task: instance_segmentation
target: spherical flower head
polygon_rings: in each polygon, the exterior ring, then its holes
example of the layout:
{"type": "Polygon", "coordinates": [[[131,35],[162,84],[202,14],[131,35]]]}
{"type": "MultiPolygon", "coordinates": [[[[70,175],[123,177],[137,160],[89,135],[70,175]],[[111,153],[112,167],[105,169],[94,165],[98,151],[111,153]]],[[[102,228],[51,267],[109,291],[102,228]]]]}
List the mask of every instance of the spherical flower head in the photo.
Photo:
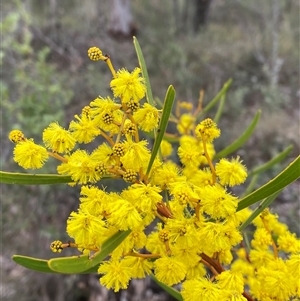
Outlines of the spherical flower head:
{"type": "Polygon", "coordinates": [[[132,200],[132,202],[139,211],[142,212],[147,215],[151,216],[153,211],[156,210],[158,204],[162,201],[161,190],[159,187],[149,184],[145,185],[144,183],[136,183],[132,185],[131,185],[129,189],[128,190],[124,190],[121,194],[126,193],[126,197],[128,200],[132,200]]]}
{"type": "Polygon", "coordinates": [[[75,119],[77,119],[77,121],[71,121],[69,126],[69,130],[77,142],[81,143],[89,143],[94,140],[96,136],[100,135],[100,131],[93,120],[91,119],[89,115],[85,114],[82,114],[80,118],[78,115],[75,115],[75,119]]]}
{"type": "Polygon", "coordinates": [[[273,260],[274,258],[274,256],[270,250],[260,249],[252,249],[249,254],[249,256],[251,263],[252,267],[258,268],[273,260]]]}
{"type": "Polygon", "coordinates": [[[141,216],[136,209],[132,204],[130,201],[120,198],[117,200],[108,205],[109,210],[111,214],[108,218],[109,225],[110,224],[115,226],[119,229],[122,230],[126,230],[135,228],[139,226],[142,222],[142,218],[141,216]]]}
{"type": "Polygon", "coordinates": [[[238,203],[238,199],[230,194],[226,192],[226,191],[222,186],[218,185],[210,186],[209,185],[200,190],[201,205],[205,213],[216,219],[221,218],[225,218],[235,213],[238,203]]]}
{"type": "Polygon", "coordinates": [[[216,283],[212,282],[209,279],[202,277],[197,279],[186,280],[183,284],[181,294],[184,300],[185,301],[215,301],[222,300],[223,293],[218,287],[216,283]]]}
{"type": "Polygon", "coordinates": [[[141,258],[130,256],[128,256],[124,258],[124,262],[125,262],[127,266],[132,268],[131,273],[132,277],[135,278],[144,278],[152,272],[153,264],[152,262],[143,258],[141,258]]]}
{"type": "Polygon", "coordinates": [[[100,246],[103,241],[103,234],[106,230],[104,227],[104,221],[97,217],[89,213],[85,210],[80,210],[77,212],[71,212],[71,213],[67,221],[67,232],[69,236],[73,238],[78,246],[82,248],[87,248],[91,247],[100,246]]]}
{"type": "Polygon", "coordinates": [[[80,206],[80,208],[86,210],[87,212],[96,216],[100,216],[105,210],[106,204],[109,200],[108,194],[106,192],[99,188],[94,186],[82,186],[81,189],[80,206]]]}
{"type": "Polygon", "coordinates": [[[231,247],[242,241],[242,237],[236,228],[232,225],[217,223],[210,222],[206,222],[204,226],[199,229],[199,240],[203,242],[203,246],[200,247],[203,248],[203,252],[210,254],[224,250],[231,249],[231,247]]]}
{"type": "Polygon", "coordinates": [[[136,143],[135,142],[127,141],[124,142],[125,148],[125,154],[120,159],[123,165],[126,169],[131,169],[135,171],[139,171],[142,167],[145,171],[147,167],[149,162],[150,156],[150,152],[148,148],[147,147],[147,143],[149,143],[145,140],[143,140],[136,143]]]}
{"type": "Polygon", "coordinates": [[[295,233],[291,233],[288,231],[287,230],[284,234],[280,235],[277,241],[278,247],[279,249],[289,253],[300,253],[300,242],[299,238],[297,238],[295,233]]]}
{"type": "Polygon", "coordinates": [[[103,57],[102,52],[99,48],[94,46],[94,47],[89,48],[88,51],[88,56],[90,59],[94,61],[103,60],[103,57]]]}
{"type": "Polygon", "coordinates": [[[216,165],[216,173],[219,178],[219,182],[223,185],[227,185],[231,187],[237,185],[244,183],[247,177],[247,168],[242,164],[242,160],[240,160],[239,155],[238,157],[234,159],[234,158],[230,161],[224,158],[219,161],[216,165]]]}
{"type": "Polygon", "coordinates": [[[79,149],[73,153],[68,157],[68,161],[63,163],[57,167],[58,174],[70,175],[73,181],[77,182],[80,184],[95,183],[100,179],[104,172],[103,168],[99,168],[102,166],[97,161],[85,151],[79,149]]]}
{"type": "Polygon", "coordinates": [[[156,185],[158,185],[163,188],[170,187],[171,184],[176,182],[180,180],[180,171],[178,167],[175,163],[169,161],[169,162],[164,163],[161,167],[156,170],[153,176],[152,182],[156,185]]]}
{"type": "Polygon", "coordinates": [[[203,155],[203,152],[202,148],[197,145],[192,144],[188,143],[182,143],[178,148],[177,152],[180,160],[183,165],[187,167],[197,167],[202,164],[205,159],[206,163],[207,161],[203,155]]]}
{"type": "Polygon", "coordinates": [[[157,259],[154,264],[155,268],[155,275],[158,280],[170,286],[176,284],[180,282],[185,278],[187,270],[187,266],[181,261],[173,257],[164,257],[157,259]]]}
{"type": "MultiPolygon", "coordinates": [[[[182,244],[184,243],[177,243],[173,245],[172,246],[172,253],[174,256],[176,258],[185,263],[188,267],[188,268],[193,267],[195,267],[200,262],[201,258],[197,253],[198,251],[198,247],[187,247],[189,246],[182,244]]],[[[205,275],[206,273],[202,274],[205,275]]]]}
{"type": "Polygon", "coordinates": [[[138,125],[139,128],[146,132],[149,132],[157,128],[159,120],[159,110],[147,103],[145,103],[142,108],[139,108],[133,115],[134,119],[138,125]]]}
{"type": "Polygon", "coordinates": [[[50,149],[54,152],[61,153],[63,153],[71,151],[74,147],[76,143],[76,141],[69,131],[68,131],[61,127],[58,123],[54,122],[53,121],[43,132],[43,140],[46,147],[50,149]]]}
{"type": "Polygon", "coordinates": [[[206,142],[211,142],[215,139],[219,137],[221,132],[217,125],[212,119],[208,118],[198,124],[195,129],[195,133],[198,138],[205,141],[206,142]]]}
{"type": "Polygon", "coordinates": [[[110,133],[115,134],[119,132],[120,128],[118,125],[122,122],[123,114],[120,109],[122,105],[115,103],[110,97],[102,98],[104,97],[99,97],[95,99],[90,103],[91,110],[90,111],[90,115],[93,120],[93,123],[100,129],[110,133]]]}
{"type": "Polygon", "coordinates": [[[18,130],[12,130],[9,134],[9,140],[14,143],[16,143],[16,144],[22,141],[25,141],[26,139],[22,131],[18,130]]]}
{"type": "Polygon", "coordinates": [[[195,205],[195,202],[198,202],[199,196],[193,189],[192,185],[190,185],[185,181],[180,181],[172,184],[171,184],[169,189],[174,201],[179,203],[178,204],[182,207],[186,207],[188,203],[193,209],[195,205]]]}
{"type": "Polygon", "coordinates": [[[97,97],[97,98],[90,102],[90,116],[95,119],[98,116],[100,120],[103,119],[104,119],[103,114],[105,115],[106,113],[113,112],[120,109],[121,107],[121,105],[116,103],[116,102],[109,97],[97,97]]]}
{"type": "Polygon", "coordinates": [[[31,139],[20,142],[15,146],[14,151],[14,161],[19,164],[19,165],[25,169],[38,169],[42,167],[47,159],[48,159],[48,154],[47,150],[43,147],[34,143],[35,142],[31,139]]]}
{"type": "Polygon", "coordinates": [[[111,155],[113,155],[113,151],[111,147],[107,144],[106,143],[102,143],[92,152],[91,157],[94,161],[101,162],[107,165],[114,165],[115,163],[114,156],[111,155]]]}
{"type": "Polygon", "coordinates": [[[221,289],[225,289],[240,292],[238,293],[242,293],[244,290],[244,281],[242,273],[235,271],[234,272],[229,270],[227,270],[218,275],[216,278],[218,281],[218,285],[221,289]]]}
{"type": "MultiPolygon", "coordinates": [[[[294,293],[294,283],[293,279],[298,276],[289,274],[287,267],[284,261],[280,258],[276,258],[266,264],[266,263],[261,267],[257,268],[256,277],[259,282],[263,286],[263,291],[270,299],[268,300],[290,300],[290,298],[294,293]]],[[[251,287],[254,297],[258,297],[257,292],[255,287],[251,287]]]]}
{"type": "Polygon", "coordinates": [[[196,230],[195,226],[192,221],[192,219],[180,218],[175,218],[173,219],[169,219],[167,220],[165,229],[170,231],[169,232],[169,239],[172,244],[176,244],[190,248],[198,248],[198,247],[200,240],[198,240],[198,234],[196,230]]]}
{"type": "Polygon", "coordinates": [[[254,248],[258,249],[267,250],[272,244],[271,234],[264,228],[257,228],[254,234],[254,237],[251,243],[254,248]]]}
{"type": "Polygon", "coordinates": [[[128,72],[127,70],[123,68],[118,71],[115,78],[111,81],[110,86],[112,90],[115,97],[120,97],[122,102],[122,103],[126,104],[132,100],[137,101],[141,100],[145,95],[146,91],[145,80],[144,78],[139,76],[141,72],[140,68],[135,68],[132,73],[128,72]]]}
{"type": "Polygon", "coordinates": [[[132,268],[127,265],[127,262],[123,261],[114,260],[112,261],[108,261],[101,263],[100,268],[99,266],[98,272],[99,274],[103,274],[105,275],[100,278],[100,283],[104,286],[109,289],[113,289],[116,293],[117,292],[121,289],[125,289],[128,287],[128,283],[131,278],[131,272],[132,268]]]}
{"type": "Polygon", "coordinates": [[[205,168],[201,170],[196,168],[194,168],[188,167],[190,168],[185,168],[183,171],[184,175],[186,176],[188,180],[191,184],[195,185],[197,190],[201,191],[202,188],[208,186],[212,185],[212,176],[211,171],[209,168],[205,168]]]}

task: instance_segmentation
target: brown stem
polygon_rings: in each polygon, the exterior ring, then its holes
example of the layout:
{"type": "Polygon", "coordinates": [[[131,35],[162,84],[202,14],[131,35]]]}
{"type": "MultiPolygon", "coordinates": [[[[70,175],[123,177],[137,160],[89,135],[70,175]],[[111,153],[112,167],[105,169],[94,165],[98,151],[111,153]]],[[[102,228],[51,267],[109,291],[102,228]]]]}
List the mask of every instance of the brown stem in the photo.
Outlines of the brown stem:
{"type": "Polygon", "coordinates": [[[244,291],[242,294],[248,301],[254,301],[254,300],[248,293],[244,291]]]}
{"type": "Polygon", "coordinates": [[[203,259],[211,265],[218,273],[221,273],[226,270],[223,268],[219,262],[211,258],[207,255],[205,253],[201,253],[200,255],[202,259],[203,259]]]}
{"type": "Polygon", "coordinates": [[[215,268],[202,258],[201,261],[201,262],[207,266],[212,272],[215,276],[219,275],[219,274],[215,268]]]}

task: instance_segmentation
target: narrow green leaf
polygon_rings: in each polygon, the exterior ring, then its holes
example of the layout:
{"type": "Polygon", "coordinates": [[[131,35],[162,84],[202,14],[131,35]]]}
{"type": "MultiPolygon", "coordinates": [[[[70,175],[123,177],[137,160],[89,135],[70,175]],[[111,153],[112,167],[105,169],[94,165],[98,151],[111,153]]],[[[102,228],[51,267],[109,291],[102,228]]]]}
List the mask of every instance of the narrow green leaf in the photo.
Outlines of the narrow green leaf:
{"type": "Polygon", "coordinates": [[[73,182],[70,176],[65,176],[53,174],[38,174],[16,173],[12,173],[8,172],[0,171],[0,183],[9,184],[30,185],[38,185],[53,184],[57,184],[68,183],[73,182]]]}
{"type": "Polygon", "coordinates": [[[217,159],[222,158],[227,156],[231,153],[240,148],[251,136],[256,127],[257,124],[260,118],[261,112],[260,110],[259,110],[254,117],[251,123],[241,136],[238,138],[232,143],[224,149],[215,155],[214,159],[217,159]]]}
{"type": "Polygon", "coordinates": [[[197,121],[198,120],[214,106],[221,98],[227,91],[229,88],[232,82],[232,79],[229,79],[223,86],[222,88],[214,98],[206,105],[196,117],[197,121]]]}
{"type": "Polygon", "coordinates": [[[121,242],[131,233],[131,229],[126,231],[118,232],[111,237],[103,243],[102,247],[100,252],[96,253],[91,258],[85,255],[79,256],[67,257],[53,258],[48,261],[48,265],[50,269],[56,272],[68,274],[73,274],[97,270],[97,265],[107,257],[114,249],[118,247],[121,242]]]}
{"type": "Polygon", "coordinates": [[[267,198],[262,201],[260,205],[256,208],[248,218],[239,228],[240,231],[243,231],[256,217],[260,215],[263,210],[271,205],[272,203],[282,191],[283,190],[279,190],[279,191],[273,194],[267,198]]]}
{"type": "MultiPolygon", "coordinates": [[[[171,111],[169,121],[170,123],[171,119],[174,123],[178,123],[178,119],[171,111]]],[[[155,97],[155,100],[154,100],[157,105],[162,109],[163,107],[163,102],[157,97],[155,97]]]]}
{"type": "Polygon", "coordinates": [[[223,112],[224,104],[225,104],[226,94],[224,93],[221,97],[221,98],[218,109],[216,113],[214,118],[212,119],[217,123],[218,123],[223,112]]]}
{"type": "Polygon", "coordinates": [[[22,266],[28,269],[40,272],[49,273],[56,273],[48,267],[48,262],[47,260],[30,257],[26,256],[18,255],[13,255],[12,260],[13,258],[13,261],[22,266]]]}
{"type": "Polygon", "coordinates": [[[174,87],[170,84],[166,93],[162,114],[157,132],[157,136],[154,142],[154,144],[149,162],[146,174],[149,175],[151,169],[154,161],[159,150],[161,142],[163,139],[168,123],[170,114],[171,114],[172,109],[175,98],[175,91],[174,87]]]}
{"type": "Polygon", "coordinates": [[[264,164],[259,166],[255,168],[250,172],[249,171],[249,176],[255,175],[256,174],[261,173],[272,167],[276,164],[283,160],[285,158],[286,158],[293,148],[293,146],[291,145],[286,148],[286,149],[276,156],[264,164]]]}
{"type": "Polygon", "coordinates": [[[150,276],[160,287],[164,289],[164,291],[165,291],[177,300],[179,301],[183,301],[183,299],[181,295],[178,291],[171,287],[170,287],[167,285],[163,283],[158,280],[157,279],[154,275],[150,275],[150,276]]]}
{"type": "Polygon", "coordinates": [[[80,255],[82,256],[63,257],[53,258],[48,261],[48,267],[52,270],[58,273],[69,274],[74,274],[81,273],[94,267],[96,264],[94,265],[88,255],[80,255]]]}
{"type": "Polygon", "coordinates": [[[134,45],[137,55],[142,74],[145,79],[146,83],[146,98],[148,103],[152,105],[154,105],[153,95],[152,92],[149,77],[147,69],[145,60],[139,43],[136,37],[133,37],[133,41],[134,45]]]}
{"type": "Polygon", "coordinates": [[[239,211],[277,192],[281,190],[293,182],[297,180],[300,176],[300,156],[298,156],[290,165],[274,178],[264,185],[255,191],[243,198],[242,198],[237,207],[237,211],[239,211]]]}
{"type": "MultiPolygon", "coordinates": [[[[14,255],[12,258],[16,263],[28,269],[40,272],[47,273],[59,273],[49,268],[48,264],[48,260],[47,260],[36,258],[20,255],[14,255]]],[[[85,274],[96,273],[98,268],[99,267],[95,266],[83,272],[81,272],[85,274]]]]}

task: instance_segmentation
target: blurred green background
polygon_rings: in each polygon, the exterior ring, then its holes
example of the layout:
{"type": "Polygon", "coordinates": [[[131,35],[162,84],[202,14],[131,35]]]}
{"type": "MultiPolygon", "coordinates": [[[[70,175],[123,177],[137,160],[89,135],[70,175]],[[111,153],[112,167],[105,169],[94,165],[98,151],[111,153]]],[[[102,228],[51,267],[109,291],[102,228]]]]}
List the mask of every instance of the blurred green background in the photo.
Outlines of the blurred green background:
{"type": "MultiPolygon", "coordinates": [[[[13,0],[3,2],[1,8],[1,47],[0,52],[1,76],[0,80],[1,96],[1,171],[22,171],[12,160],[13,145],[6,139],[9,131],[16,128],[22,129],[27,137],[32,137],[40,143],[42,130],[52,121],[58,121],[65,127],[81,108],[99,95],[103,96],[112,95],[109,89],[110,73],[104,63],[90,61],[87,56],[87,48],[97,46],[110,55],[116,69],[126,67],[131,70],[138,65],[131,37],[136,35],[142,48],[146,61],[154,95],[162,100],[169,84],[173,84],[177,93],[177,99],[197,103],[200,89],[205,90],[204,103],[212,99],[229,78],[233,78],[233,83],[227,95],[223,116],[219,124],[222,130],[222,135],[215,145],[218,151],[239,136],[249,123],[258,109],[262,109],[262,117],[254,136],[236,154],[240,155],[249,169],[269,160],[291,144],[295,146],[288,159],[265,174],[259,182],[264,183],[281,171],[299,152],[299,96],[299,2],[295,0],[244,1],[238,0],[172,0],[160,1],[116,0],[112,1],[88,0],[84,1],[30,0],[19,1],[13,0]]],[[[55,239],[68,240],[65,231],[65,221],[71,211],[78,207],[78,189],[63,186],[17,186],[1,185],[1,278],[0,289],[3,300],[35,301],[40,300],[74,301],[119,300],[172,300],[147,281],[133,282],[128,291],[116,295],[99,286],[95,276],[63,276],[34,273],[17,266],[10,260],[13,253],[46,258],[54,256],[49,249],[50,242],[55,239]]],[[[273,211],[279,213],[281,220],[288,223],[292,231],[299,235],[299,183],[294,183],[282,193],[273,206],[273,211]]],[[[56,165],[53,159],[39,172],[48,173],[56,171],[56,165]]],[[[214,117],[214,111],[207,117],[214,117]]]]}

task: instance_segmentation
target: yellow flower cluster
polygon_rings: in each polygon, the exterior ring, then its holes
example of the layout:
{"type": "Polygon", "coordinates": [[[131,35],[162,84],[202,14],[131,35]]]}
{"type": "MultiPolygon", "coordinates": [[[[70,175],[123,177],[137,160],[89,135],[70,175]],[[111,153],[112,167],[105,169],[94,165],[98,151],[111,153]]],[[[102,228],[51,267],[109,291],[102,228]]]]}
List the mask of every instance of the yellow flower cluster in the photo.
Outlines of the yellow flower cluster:
{"type": "MultiPolygon", "coordinates": [[[[146,174],[151,154],[151,148],[146,140],[140,140],[140,133],[157,130],[162,111],[142,100],[146,93],[145,79],[141,75],[141,70],[137,67],[131,73],[124,68],[116,72],[109,60],[112,77],[110,85],[114,97],[98,97],[85,106],[80,115],[76,115],[66,130],[54,121],[44,131],[42,137],[45,146],[38,145],[18,131],[13,131],[9,138],[15,143],[14,160],[24,168],[40,168],[50,155],[60,161],[57,170],[59,174],[70,176],[73,182],[81,185],[79,209],[71,213],[67,221],[67,233],[74,241],[73,245],[83,252],[90,253],[99,251],[104,241],[118,231],[131,230],[130,234],[110,255],[110,259],[100,264],[98,272],[103,275],[100,279],[101,284],[116,291],[127,288],[130,278],[142,278],[153,273],[159,281],[171,286],[182,282],[182,296],[184,301],[213,300],[254,301],[249,292],[259,301],[283,301],[293,297],[300,297],[300,283],[295,276],[300,266],[300,244],[298,239],[271,214],[265,214],[254,222],[257,227],[252,242],[252,250],[241,248],[243,238],[238,228],[252,212],[248,209],[237,212],[238,198],[231,193],[229,188],[243,183],[247,177],[247,170],[239,157],[229,160],[224,158],[214,164],[212,160],[215,154],[213,142],[221,133],[214,121],[208,118],[198,123],[191,106],[184,103],[178,107],[190,111],[183,114],[178,111],[171,121],[177,124],[178,157],[180,165],[168,160],[175,148],[165,139],[161,145],[161,157],[156,158],[150,172],[146,174]],[[121,178],[128,183],[126,188],[119,192],[110,192],[96,185],[104,175],[114,178],[121,178]],[[93,151],[78,148],[77,144],[86,144],[93,141],[99,144],[93,151]],[[279,251],[287,252],[290,256],[282,260],[279,256],[279,251]],[[145,228],[156,223],[151,233],[146,235],[145,228]],[[247,286],[250,292],[244,291],[247,286]]],[[[100,49],[93,47],[87,52],[92,60],[104,60],[100,49]]],[[[55,253],[70,245],[55,241],[50,247],[55,253]]]]}
{"type": "Polygon", "coordinates": [[[251,242],[252,247],[249,253],[245,253],[245,249],[241,249],[237,251],[238,259],[234,261],[231,267],[232,271],[239,271],[243,273],[244,281],[250,288],[250,294],[257,300],[293,300],[299,300],[300,296],[300,280],[299,276],[300,268],[300,240],[288,230],[286,225],[277,220],[277,216],[267,210],[260,215],[260,218],[253,220],[256,227],[253,240],[251,242]],[[289,255],[282,258],[279,256],[281,252],[289,255]]]}

